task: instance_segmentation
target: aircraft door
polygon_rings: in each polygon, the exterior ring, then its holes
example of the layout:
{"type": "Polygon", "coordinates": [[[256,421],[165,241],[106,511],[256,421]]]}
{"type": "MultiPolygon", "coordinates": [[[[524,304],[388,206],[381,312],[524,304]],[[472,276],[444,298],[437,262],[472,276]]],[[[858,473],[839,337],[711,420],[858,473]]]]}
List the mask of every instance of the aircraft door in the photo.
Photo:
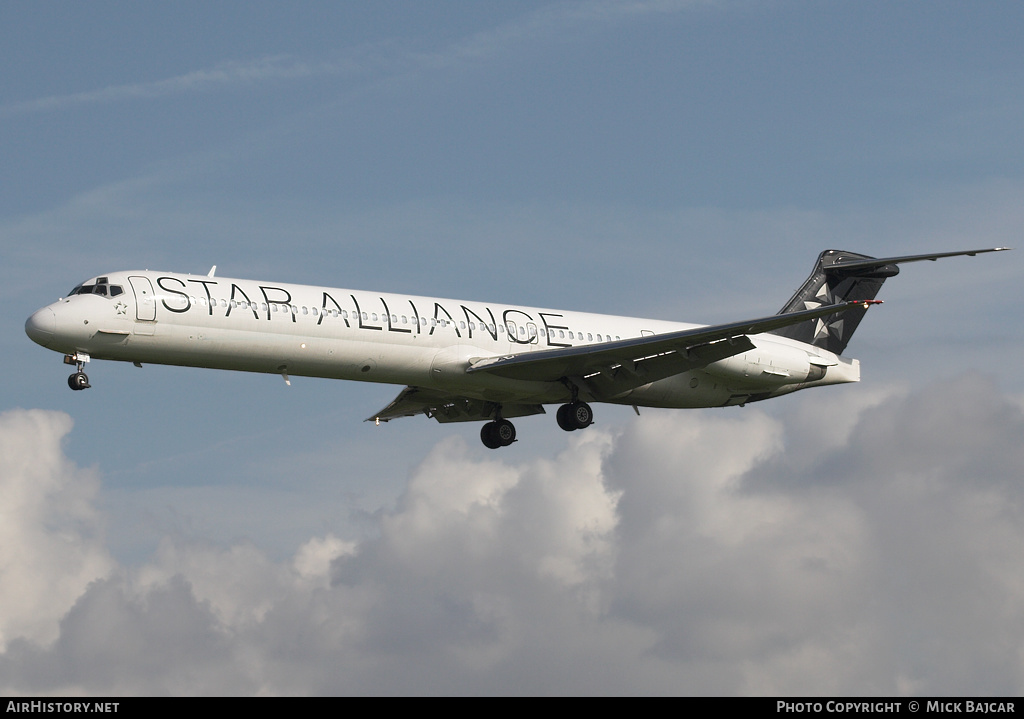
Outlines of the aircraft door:
{"type": "Polygon", "coordinates": [[[147,277],[141,276],[130,276],[129,280],[136,298],[136,319],[142,321],[156,321],[156,312],[155,295],[151,281],[147,277]]]}

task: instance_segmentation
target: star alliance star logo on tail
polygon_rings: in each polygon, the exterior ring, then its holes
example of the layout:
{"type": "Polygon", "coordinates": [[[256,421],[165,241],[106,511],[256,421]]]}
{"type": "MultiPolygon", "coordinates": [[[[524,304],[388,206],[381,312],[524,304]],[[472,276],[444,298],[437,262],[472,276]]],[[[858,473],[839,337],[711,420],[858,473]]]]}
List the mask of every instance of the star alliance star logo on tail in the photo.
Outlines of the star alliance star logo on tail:
{"type": "MultiPolygon", "coordinates": [[[[843,319],[840,317],[835,319],[831,318],[818,318],[813,338],[815,340],[831,335],[837,338],[842,338],[843,330],[843,319]]],[[[826,281],[815,295],[813,301],[805,301],[804,305],[806,309],[815,309],[824,305],[831,305],[836,303],[831,289],[826,281]]]]}

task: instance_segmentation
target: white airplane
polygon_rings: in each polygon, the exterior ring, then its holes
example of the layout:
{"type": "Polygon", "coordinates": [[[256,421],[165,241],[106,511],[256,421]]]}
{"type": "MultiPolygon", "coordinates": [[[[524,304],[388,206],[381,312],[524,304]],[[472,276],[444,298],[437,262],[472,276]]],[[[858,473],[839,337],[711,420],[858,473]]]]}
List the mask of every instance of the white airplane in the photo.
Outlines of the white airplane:
{"type": "Polygon", "coordinates": [[[290,384],[290,376],[308,376],[407,385],[392,403],[368,419],[379,422],[423,413],[439,422],[485,421],[480,436],[487,448],[509,446],[517,435],[509,418],[545,413],[544,404],[559,404],[556,423],[566,432],[586,427],[594,421],[590,401],[648,407],[687,408],[741,405],[811,387],[860,381],[859,361],[841,355],[885,279],[897,274],[901,263],[999,251],[1007,247],[878,259],[839,250],[822,251],[810,276],[776,315],[713,326],[566,311],[215,277],[216,265],[207,276],[147,271],[112,272],[75,286],[69,296],[35,312],[26,322],[27,336],[44,347],[65,354],[64,363],[78,366],[67,382],[73,391],[91,387],[83,367],[91,358],[279,374],[290,384]]]}

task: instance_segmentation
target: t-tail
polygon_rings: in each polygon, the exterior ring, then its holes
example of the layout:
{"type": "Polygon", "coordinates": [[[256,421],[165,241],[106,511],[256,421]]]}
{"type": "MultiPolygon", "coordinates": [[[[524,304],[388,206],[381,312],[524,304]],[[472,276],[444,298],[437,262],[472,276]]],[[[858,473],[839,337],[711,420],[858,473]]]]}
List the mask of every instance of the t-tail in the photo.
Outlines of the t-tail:
{"type": "MultiPolygon", "coordinates": [[[[849,301],[874,299],[887,278],[898,275],[900,263],[929,260],[1007,250],[1012,248],[1000,247],[996,248],[929,254],[880,258],[839,250],[826,250],[819,255],[814,270],[778,314],[785,314],[849,301]]],[[[866,306],[827,317],[811,320],[772,331],[773,334],[787,337],[825,349],[836,354],[842,354],[867,311],[866,306]]]]}

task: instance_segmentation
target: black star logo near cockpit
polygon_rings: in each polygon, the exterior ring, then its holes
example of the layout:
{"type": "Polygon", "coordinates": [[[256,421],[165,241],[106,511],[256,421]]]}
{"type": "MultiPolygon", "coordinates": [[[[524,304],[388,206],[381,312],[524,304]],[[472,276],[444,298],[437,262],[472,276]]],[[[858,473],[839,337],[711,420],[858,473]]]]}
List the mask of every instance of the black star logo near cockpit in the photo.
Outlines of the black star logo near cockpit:
{"type": "Polygon", "coordinates": [[[127,305],[121,302],[117,302],[114,306],[115,311],[119,315],[126,315],[127,305]]]}

